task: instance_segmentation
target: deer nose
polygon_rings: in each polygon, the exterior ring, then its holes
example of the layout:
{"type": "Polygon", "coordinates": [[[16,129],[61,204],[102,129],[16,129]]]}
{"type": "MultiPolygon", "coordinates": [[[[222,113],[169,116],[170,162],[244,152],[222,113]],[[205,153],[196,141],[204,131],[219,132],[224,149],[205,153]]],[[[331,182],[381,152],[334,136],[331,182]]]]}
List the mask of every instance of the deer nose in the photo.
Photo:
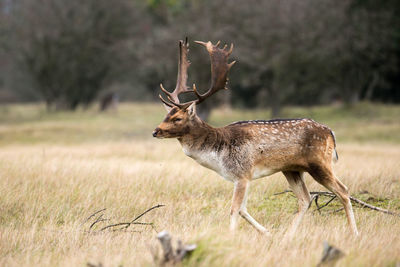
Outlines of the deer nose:
{"type": "Polygon", "coordinates": [[[157,137],[157,134],[162,130],[160,128],[156,128],[153,132],[153,134],[152,132],[153,137],[157,137]]]}

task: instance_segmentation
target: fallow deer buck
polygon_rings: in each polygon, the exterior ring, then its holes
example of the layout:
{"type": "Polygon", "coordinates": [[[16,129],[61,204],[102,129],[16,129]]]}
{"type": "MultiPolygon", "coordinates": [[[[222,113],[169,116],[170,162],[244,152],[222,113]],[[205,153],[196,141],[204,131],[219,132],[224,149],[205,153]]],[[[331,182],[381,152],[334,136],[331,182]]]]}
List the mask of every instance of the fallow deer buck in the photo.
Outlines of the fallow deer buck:
{"type": "Polygon", "coordinates": [[[216,172],[226,179],[234,183],[234,190],[230,216],[230,229],[235,231],[239,214],[259,231],[268,234],[268,230],[260,224],[247,212],[246,205],[250,181],[282,171],[297,198],[299,210],[288,231],[289,237],[295,232],[311,201],[310,195],[303,178],[303,173],[307,172],[319,183],[334,193],[343,204],[349,224],[353,233],[358,234],[353,212],[347,188],[335,175],[332,168],[332,164],[337,158],[335,139],[333,132],[327,127],[310,119],[285,119],[242,121],[233,123],[221,128],[215,128],[200,119],[196,114],[196,106],[218,91],[226,88],[228,72],[235,62],[228,63],[228,58],[234,48],[232,44],[229,50],[219,47],[219,41],[215,46],[210,42],[195,42],[205,47],[210,55],[211,65],[211,85],[208,91],[203,94],[199,93],[194,84],[192,89],[187,88],[187,70],[190,64],[187,57],[189,47],[187,40],[178,42],[180,51],[177,84],[175,89],[171,94],[160,84],[161,90],[166,94],[167,99],[159,96],[167,109],[168,113],[164,120],[153,132],[153,136],[159,138],[177,138],[183,148],[184,153],[195,160],[200,164],[216,172]],[[198,98],[192,101],[181,103],[179,95],[189,92],[193,93],[198,98]]]}

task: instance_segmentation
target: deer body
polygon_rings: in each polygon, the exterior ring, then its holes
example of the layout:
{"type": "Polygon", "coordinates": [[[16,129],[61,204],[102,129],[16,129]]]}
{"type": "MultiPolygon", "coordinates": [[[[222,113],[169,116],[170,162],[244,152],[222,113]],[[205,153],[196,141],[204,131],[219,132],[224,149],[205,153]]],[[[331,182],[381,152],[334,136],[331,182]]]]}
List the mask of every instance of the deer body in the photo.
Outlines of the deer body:
{"type": "Polygon", "coordinates": [[[334,138],[330,128],[308,119],[290,120],[250,121],[239,122],[220,128],[214,128],[202,122],[202,126],[178,139],[182,145],[184,153],[195,160],[203,166],[213,170],[227,180],[236,181],[245,176],[251,179],[258,179],[284,170],[301,171],[308,171],[313,162],[317,163],[322,159],[330,161],[332,156],[336,156],[334,138]]]}
{"type": "Polygon", "coordinates": [[[196,105],[200,103],[220,89],[224,89],[227,81],[227,74],[233,63],[227,64],[228,57],[232,51],[218,48],[218,44],[214,46],[210,42],[206,43],[198,42],[206,47],[210,55],[212,65],[211,88],[203,95],[199,94],[195,86],[189,91],[186,85],[188,62],[187,58],[188,44],[181,41],[177,86],[171,94],[161,86],[162,91],[166,94],[169,102],[160,97],[167,109],[168,113],[165,119],[153,132],[153,136],[159,138],[177,138],[181,144],[185,154],[195,160],[203,166],[213,170],[229,181],[234,182],[234,191],[231,209],[230,229],[235,231],[239,214],[259,231],[264,233],[268,233],[267,229],[256,221],[247,211],[247,198],[250,181],[278,172],[282,172],[286,178],[291,189],[298,199],[299,210],[288,232],[289,237],[294,234],[310,204],[311,198],[303,177],[303,173],[307,172],[319,183],[334,193],[341,201],[344,207],[349,224],[354,234],[358,233],[350,200],[348,190],[334,174],[332,164],[337,158],[335,139],[333,133],[329,128],[310,119],[275,120],[265,121],[244,121],[233,123],[221,128],[215,128],[202,121],[196,114],[196,105]],[[199,99],[182,104],[179,100],[179,94],[193,92],[199,99]]]}

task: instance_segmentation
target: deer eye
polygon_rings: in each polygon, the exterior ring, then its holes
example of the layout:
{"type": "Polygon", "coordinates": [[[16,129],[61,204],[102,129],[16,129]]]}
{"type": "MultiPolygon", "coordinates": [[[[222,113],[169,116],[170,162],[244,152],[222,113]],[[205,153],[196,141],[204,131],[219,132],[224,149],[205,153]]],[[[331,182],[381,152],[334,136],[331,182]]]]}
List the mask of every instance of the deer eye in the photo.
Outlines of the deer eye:
{"type": "Polygon", "coordinates": [[[183,120],[180,118],[176,118],[172,121],[175,122],[177,122],[183,120]]]}

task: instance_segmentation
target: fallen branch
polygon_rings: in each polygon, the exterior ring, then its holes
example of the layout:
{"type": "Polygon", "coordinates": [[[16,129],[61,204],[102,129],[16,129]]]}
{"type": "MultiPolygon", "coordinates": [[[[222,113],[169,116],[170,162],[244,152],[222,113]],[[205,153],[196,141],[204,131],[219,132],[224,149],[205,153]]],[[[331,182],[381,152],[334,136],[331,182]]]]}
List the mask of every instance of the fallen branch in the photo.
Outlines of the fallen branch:
{"type": "Polygon", "coordinates": [[[154,230],[154,226],[153,223],[137,222],[136,221],[149,212],[154,209],[159,208],[164,206],[166,205],[159,204],[157,205],[152,207],[148,209],[139,215],[130,222],[124,222],[108,225],[99,230],[101,231],[105,231],[104,230],[119,226],[125,226],[123,227],[122,227],[118,230],[126,229],[131,225],[136,225],[134,224],[141,225],[150,225],[154,230]]]}
{"type": "Polygon", "coordinates": [[[102,209],[97,211],[90,215],[82,224],[82,225],[86,223],[93,217],[97,214],[106,210],[106,208],[104,208],[102,209]]]}
{"type": "Polygon", "coordinates": [[[388,214],[393,215],[400,216],[400,215],[394,212],[384,209],[371,205],[367,203],[356,198],[350,196],[350,199],[355,202],[365,207],[378,211],[388,214]]]}
{"type": "Polygon", "coordinates": [[[273,195],[277,196],[276,195],[286,194],[284,193],[294,192],[291,190],[284,190],[284,191],[273,194],[273,195]]]}
{"type": "Polygon", "coordinates": [[[308,206],[308,210],[311,206],[313,201],[315,200],[316,205],[318,206],[317,199],[318,201],[318,195],[312,195],[311,198],[310,202],[308,206]]]}
{"type": "Polygon", "coordinates": [[[104,213],[103,215],[102,213],[99,217],[98,215],[98,218],[90,225],[89,230],[91,230],[96,224],[100,222],[109,221],[109,219],[107,219],[103,218],[104,213]]]}
{"type": "MultiPolygon", "coordinates": [[[[146,210],[134,218],[132,221],[128,222],[122,222],[108,225],[104,226],[98,231],[92,231],[98,224],[103,223],[107,221],[110,221],[110,219],[104,217],[104,212],[107,208],[104,208],[95,212],[88,217],[82,224],[83,225],[86,223],[91,222],[91,223],[87,232],[89,233],[92,232],[99,232],[116,227],[120,226],[124,226],[118,229],[113,229],[114,231],[117,230],[126,230],[129,226],[134,225],[144,225],[151,226],[152,229],[156,231],[155,226],[154,228],[154,223],[150,222],[139,222],[138,220],[144,216],[144,215],[153,210],[157,208],[159,208],[164,206],[166,205],[159,204],[157,205],[152,207],[146,210]]],[[[133,232],[137,232],[139,231],[135,231],[133,232]]]]}
{"type": "MultiPolygon", "coordinates": [[[[321,209],[318,203],[319,195],[316,195],[315,199],[315,203],[317,208],[317,210],[319,213],[320,215],[321,213],[320,209],[321,209]]],[[[310,208],[309,206],[308,208],[310,208]]]]}
{"type": "MultiPolygon", "coordinates": [[[[313,200],[315,200],[317,208],[316,210],[319,211],[323,208],[329,205],[336,197],[334,193],[322,191],[313,191],[309,193],[313,196],[310,203],[310,207],[313,200]],[[315,196],[327,196],[331,197],[331,199],[323,205],[321,206],[318,205],[318,198],[315,196]]],[[[396,216],[400,216],[400,214],[396,213],[392,211],[374,206],[354,197],[350,196],[350,200],[355,203],[360,204],[362,208],[363,207],[367,208],[387,214],[396,216]]],[[[273,194],[275,195],[279,195],[293,192],[290,190],[286,190],[278,193],[273,194]]],[[[336,212],[341,210],[341,209],[334,211],[336,212]]]]}
{"type": "MultiPolygon", "coordinates": [[[[350,196],[350,200],[361,205],[361,206],[384,213],[397,216],[400,216],[400,215],[394,212],[384,209],[374,206],[363,201],[354,197],[350,196]]],[[[336,195],[330,192],[321,192],[318,191],[314,192],[310,192],[310,194],[314,194],[323,195],[327,196],[336,197],[336,195]]]]}
{"type": "Polygon", "coordinates": [[[336,196],[335,194],[332,198],[331,196],[331,199],[321,206],[318,207],[317,205],[317,211],[321,212],[320,211],[320,210],[330,204],[336,197],[336,196]]]}

